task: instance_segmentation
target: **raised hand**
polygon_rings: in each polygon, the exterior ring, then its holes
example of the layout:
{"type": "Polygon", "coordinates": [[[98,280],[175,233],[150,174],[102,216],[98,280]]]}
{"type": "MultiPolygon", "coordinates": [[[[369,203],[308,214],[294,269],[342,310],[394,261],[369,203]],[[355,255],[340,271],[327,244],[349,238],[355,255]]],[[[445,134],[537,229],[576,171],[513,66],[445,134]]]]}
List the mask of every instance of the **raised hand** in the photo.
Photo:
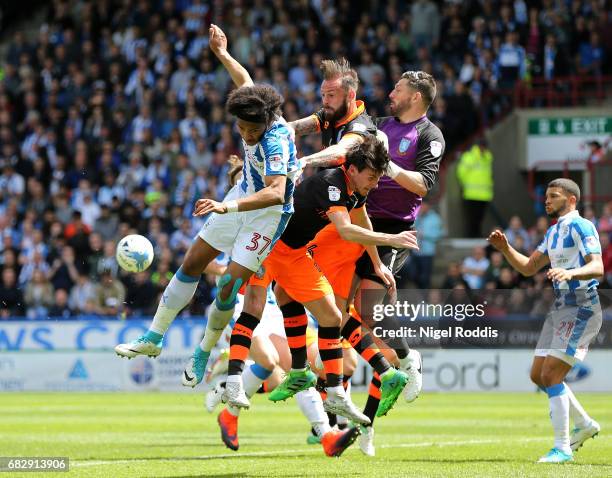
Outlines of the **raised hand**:
{"type": "Polygon", "coordinates": [[[506,235],[502,231],[498,230],[494,230],[489,236],[487,240],[493,247],[502,252],[508,248],[508,241],[506,235]]]}
{"type": "Polygon", "coordinates": [[[220,27],[212,23],[209,29],[209,45],[214,54],[218,56],[226,52],[227,50],[227,38],[225,34],[220,27]]]}

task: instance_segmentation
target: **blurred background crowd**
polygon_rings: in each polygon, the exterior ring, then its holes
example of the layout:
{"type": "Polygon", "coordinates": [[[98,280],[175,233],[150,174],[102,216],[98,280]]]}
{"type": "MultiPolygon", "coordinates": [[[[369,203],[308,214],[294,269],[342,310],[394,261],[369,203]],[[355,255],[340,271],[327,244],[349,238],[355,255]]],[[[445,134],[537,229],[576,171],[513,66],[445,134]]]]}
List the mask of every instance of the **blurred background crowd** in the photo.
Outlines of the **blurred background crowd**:
{"type": "MultiPolygon", "coordinates": [[[[213,18],[228,34],[232,54],[249,69],[256,82],[272,83],[285,96],[284,117],[290,121],[310,114],[319,108],[320,59],[347,56],[360,75],[360,95],[372,117],[387,115],[387,95],[404,70],[426,70],[437,78],[438,94],[429,116],[443,131],[450,152],[506,106],[507,93],[516,82],[574,74],[604,75],[612,39],[608,1],[548,0],[397,1],[259,0],[208,1],[196,0],[54,0],[47,5],[47,17],[31,37],[19,29],[6,39],[0,66],[0,318],[19,315],[38,317],[84,314],[152,314],[159,297],[203,222],[191,216],[193,202],[200,197],[221,198],[226,190],[227,156],[241,153],[239,137],[223,107],[232,82],[208,49],[208,27],[213,18]],[[132,231],[146,235],[154,243],[156,259],[149,271],[132,275],[121,274],[114,258],[115,241],[132,231]]],[[[445,284],[432,284],[451,288],[459,282],[470,288],[523,286],[524,282],[504,264],[499,255],[477,250],[461,264],[450,264],[445,284]]],[[[544,217],[527,230],[518,217],[512,219],[509,231],[514,246],[530,253],[548,224],[544,217]]],[[[612,256],[609,244],[612,205],[608,205],[601,217],[588,217],[599,225],[609,271],[612,256]]],[[[210,277],[202,282],[189,313],[202,313],[212,297],[214,283],[210,277]]],[[[419,256],[410,262],[404,276],[421,287],[430,287],[429,275],[418,273],[419,256]]],[[[299,140],[299,156],[321,149],[318,135],[299,140]]]]}

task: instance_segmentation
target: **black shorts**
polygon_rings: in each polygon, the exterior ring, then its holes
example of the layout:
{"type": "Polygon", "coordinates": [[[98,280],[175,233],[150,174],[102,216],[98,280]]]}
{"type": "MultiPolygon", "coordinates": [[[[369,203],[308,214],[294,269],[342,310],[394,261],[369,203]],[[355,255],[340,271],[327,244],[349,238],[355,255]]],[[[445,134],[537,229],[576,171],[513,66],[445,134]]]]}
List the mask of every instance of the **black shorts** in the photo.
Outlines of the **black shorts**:
{"type": "MultiPolygon", "coordinates": [[[[404,231],[410,230],[414,230],[413,222],[407,222],[394,219],[370,218],[374,231],[389,234],[397,234],[404,231]]],[[[385,265],[390,266],[393,256],[395,256],[392,273],[397,274],[410,256],[410,249],[397,249],[395,254],[390,246],[377,246],[378,252],[381,259],[385,265]]],[[[372,262],[366,251],[357,262],[356,269],[356,274],[362,279],[369,279],[380,284],[384,284],[382,280],[375,274],[372,262]]]]}

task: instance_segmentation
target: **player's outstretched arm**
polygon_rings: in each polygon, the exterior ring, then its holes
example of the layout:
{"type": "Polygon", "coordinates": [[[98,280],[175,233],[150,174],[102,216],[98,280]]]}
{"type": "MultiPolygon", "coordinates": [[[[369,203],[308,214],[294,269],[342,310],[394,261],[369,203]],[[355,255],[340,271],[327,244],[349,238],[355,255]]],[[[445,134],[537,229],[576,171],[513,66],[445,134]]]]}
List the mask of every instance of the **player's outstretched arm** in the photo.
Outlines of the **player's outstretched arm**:
{"type": "Polygon", "coordinates": [[[302,136],[319,132],[319,121],[315,115],[310,115],[310,116],[293,121],[287,124],[294,130],[296,136],[302,136]]]}
{"type": "Polygon", "coordinates": [[[307,156],[301,158],[301,161],[304,165],[316,167],[330,167],[340,165],[344,163],[346,154],[354,147],[362,143],[363,141],[363,137],[356,134],[345,134],[338,144],[330,146],[317,153],[307,156]]]}
{"type": "Polygon", "coordinates": [[[408,248],[418,250],[416,235],[416,231],[405,231],[396,235],[381,233],[365,229],[352,223],[348,212],[345,208],[339,207],[327,212],[327,216],[335,226],[341,238],[347,241],[359,243],[363,245],[384,245],[400,249],[408,248]]]}
{"type": "Polygon", "coordinates": [[[224,202],[220,202],[209,199],[201,199],[197,201],[194,209],[193,216],[203,216],[212,212],[219,214],[223,214],[233,212],[242,212],[255,210],[277,205],[282,205],[284,201],[286,182],[286,176],[282,175],[274,175],[272,176],[265,176],[265,187],[253,194],[241,199],[224,202]]]}
{"type": "Polygon", "coordinates": [[[549,256],[536,250],[528,257],[515,250],[508,242],[507,238],[503,232],[499,230],[494,230],[489,236],[487,240],[494,247],[502,253],[511,266],[524,276],[532,276],[549,263],[549,256]]]}
{"type": "Polygon", "coordinates": [[[248,86],[252,86],[254,83],[248,72],[238,61],[233,58],[227,50],[227,37],[221,28],[214,24],[211,24],[209,31],[209,45],[214,54],[222,63],[230,75],[234,83],[237,87],[248,86]]]}
{"type": "Polygon", "coordinates": [[[547,273],[548,279],[557,282],[572,280],[589,280],[603,276],[604,270],[602,258],[601,254],[590,254],[585,257],[585,265],[581,267],[573,269],[552,268],[547,273]]]}

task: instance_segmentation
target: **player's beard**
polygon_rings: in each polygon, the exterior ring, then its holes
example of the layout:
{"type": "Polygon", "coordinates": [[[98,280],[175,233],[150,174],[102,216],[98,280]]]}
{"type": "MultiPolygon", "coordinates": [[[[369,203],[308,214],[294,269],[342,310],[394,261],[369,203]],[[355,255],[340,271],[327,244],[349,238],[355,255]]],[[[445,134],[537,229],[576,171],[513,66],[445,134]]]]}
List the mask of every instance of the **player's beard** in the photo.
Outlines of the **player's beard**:
{"type": "Polygon", "coordinates": [[[397,102],[389,102],[389,106],[391,114],[396,117],[400,116],[410,109],[410,101],[408,100],[403,100],[405,101],[397,102]]]}
{"type": "Polygon", "coordinates": [[[563,215],[567,207],[567,201],[560,206],[550,212],[547,212],[547,216],[552,219],[556,219],[563,215]]]}
{"type": "Polygon", "coordinates": [[[339,108],[332,113],[328,113],[328,110],[324,110],[325,112],[325,120],[332,124],[336,123],[336,122],[345,117],[348,111],[348,103],[346,100],[339,108]]]}

